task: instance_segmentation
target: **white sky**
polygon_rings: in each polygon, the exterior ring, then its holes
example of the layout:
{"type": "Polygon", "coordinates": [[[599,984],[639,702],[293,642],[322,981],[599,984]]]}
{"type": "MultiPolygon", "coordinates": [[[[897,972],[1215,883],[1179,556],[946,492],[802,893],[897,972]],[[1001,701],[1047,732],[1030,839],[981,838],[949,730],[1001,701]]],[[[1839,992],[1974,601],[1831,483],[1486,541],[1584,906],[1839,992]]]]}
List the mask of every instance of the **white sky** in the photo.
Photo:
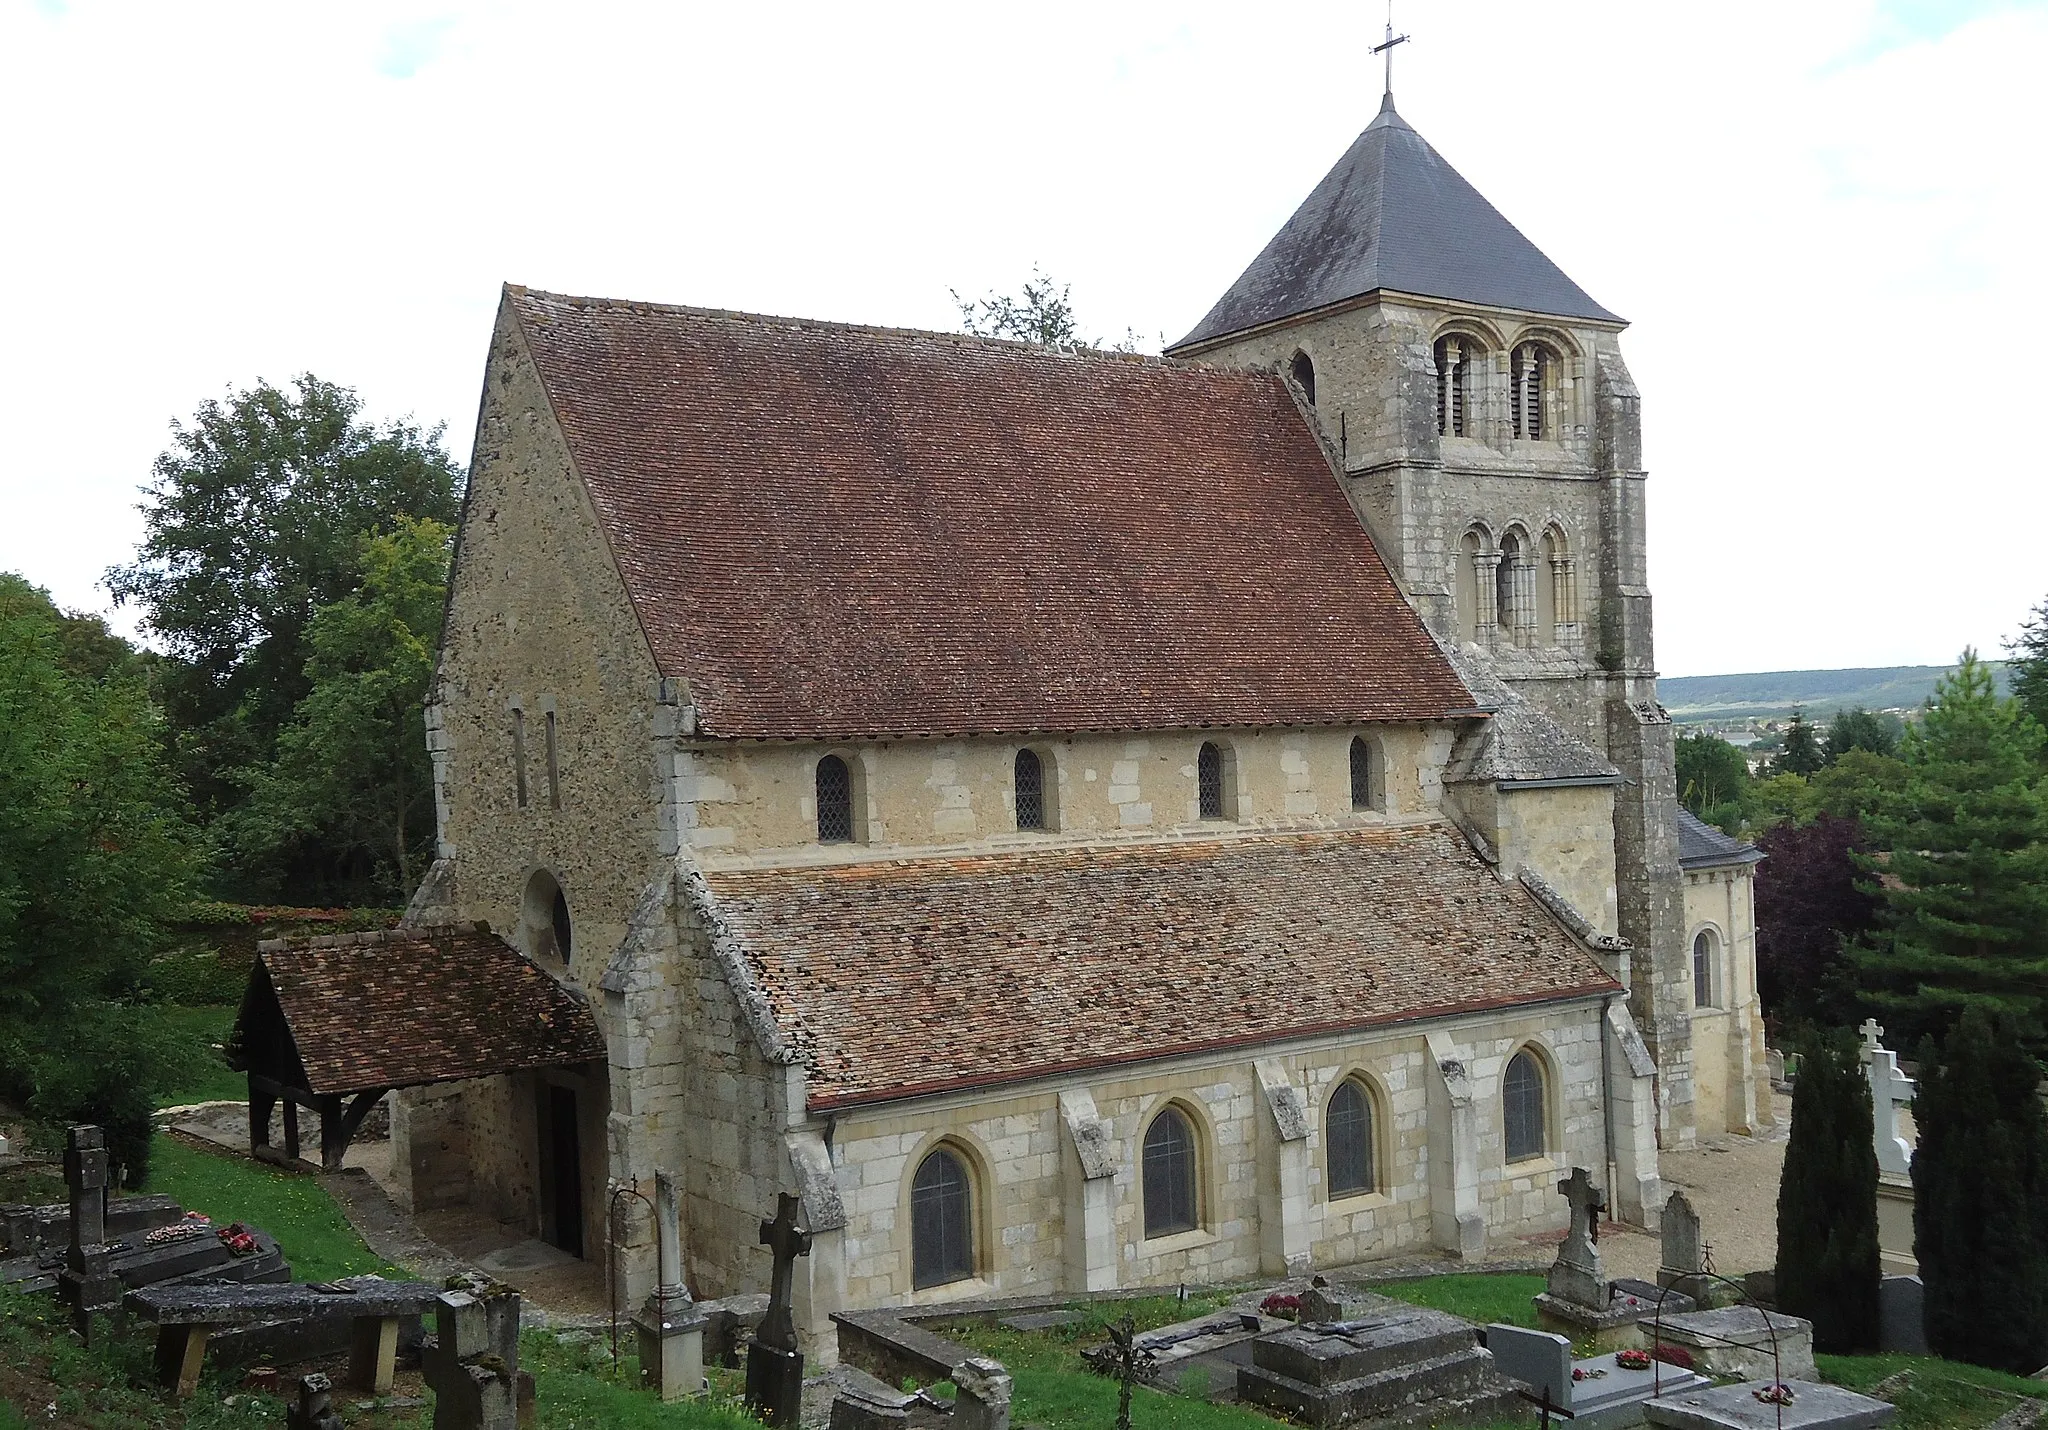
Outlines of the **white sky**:
{"type": "MultiPolygon", "coordinates": [[[[911,326],[954,327],[948,291],[1013,290],[1036,263],[1068,282],[1089,331],[1179,337],[1206,311],[1377,109],[1376,4],[711,5],[0,2],[0,259],[13,286],[0,325],[0,569],[20,570],[71,607],[105,609],[97,578],[139,538],[136,492],[174,419],[231,387],[308,370],[359,389],[374,414],[442,423],[465,460],[498,284],[911,326]]],[[[2048,0],[1827,0],[1710,6],[1620,0],[1402,0],[1395,90],[1404,116],[1589,292],[1634,324],[1622,341],[1644,395],[1660,666],[1670,674],[1949,661],[1966,641],[1993,652],[2048,590],[2048,472],[2041,397],[2048,0]]]]}

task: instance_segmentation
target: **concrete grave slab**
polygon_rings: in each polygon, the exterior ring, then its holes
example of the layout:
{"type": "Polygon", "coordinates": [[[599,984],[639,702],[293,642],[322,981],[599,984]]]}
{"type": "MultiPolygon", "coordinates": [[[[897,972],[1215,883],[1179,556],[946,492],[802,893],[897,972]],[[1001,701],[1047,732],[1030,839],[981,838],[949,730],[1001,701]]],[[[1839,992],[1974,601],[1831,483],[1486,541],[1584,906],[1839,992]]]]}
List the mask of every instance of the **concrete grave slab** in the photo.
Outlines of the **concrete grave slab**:
{"type": "Polygon", "coordinates": [[[1252,1342],[1252,1364],[1238,1372],[1238,1398],[1311,1426],[1332,1427],[1411,1413],[1508,1417],[1518,1414],[1524,1405],[1513,1384],[1498,1372],[1491,1354],[1479,1345],[1476,1328],[1453,1315],[1367,1294],[1351,1302],[1362,1314],[1342,1322],[1302,1323],[1257,1336],[1252,1342]]]}
{"type": "Polygon", "coordinates": [[[1579,1360],[1572,1357],[1570,1340],[1560,1335],[1499,1324],[1488,1326],[1485,1340],[1501,1373],[1523,1384],[1539,1402],[1571,1414],[1573,1426],[1598,1430],[1641,1423],[1642,1407],[1653,1398],[1709,1385],[1707,1378],[1674,1366],[1658,1364],[1639,1370],[1618,1365],[1615,1352],[1579,1360]]]}
{"type": "Polygon", "coordinates": [[[1686,1347],[1696,1368],[1710,1375],[1763,1379],[1776,1377],[1788,1380],[1815,1377],[1811,1323],[1803,1319],[1746,1305],[1664,1317],[1657,1331],[1663,1343],[1686,1347]]]}
{"type": "Polygon", "coordinates": [[[1755,1393],[1771,1383],[1765,1380],[1752,1380],[1732,1385],[1716,1386],[1652,1400],[1644,1409],[1646,1424],[1680,1430],[1862,1430],[1889,1424],[1897,1414],[1895,1406],[1842,1388],[1806,1380],[1788,1380],[1795,1398],[1783,1407],[1758,1401],[1755,1393]]]}

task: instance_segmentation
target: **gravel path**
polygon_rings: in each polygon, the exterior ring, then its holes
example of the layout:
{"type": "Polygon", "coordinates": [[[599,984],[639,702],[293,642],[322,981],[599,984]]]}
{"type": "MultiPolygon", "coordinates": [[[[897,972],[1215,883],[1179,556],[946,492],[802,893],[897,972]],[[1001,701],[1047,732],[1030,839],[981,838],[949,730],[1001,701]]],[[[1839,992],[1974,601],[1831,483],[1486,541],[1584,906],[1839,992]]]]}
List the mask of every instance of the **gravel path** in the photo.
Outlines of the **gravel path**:
{"type": "MultiPolygon", "coordinates": [[[[1690,1151],[1665,1152],[1658,1161],[1667,1189],[1682,1189],[1701,1218],[1703,1235],[1716,1270],[1734,1276],[1774,1265],[1776,1249],[1776,1201],[1790,1119],[1790,1096],[1773,1093],[1774,1125],[1758,1138],[1735,1136],[1707,1140],[1690,1151]]],[[[1653,1279],[1660,1260],[1660,1239],[1628,1228],[1602,1228],[1601,1249],[1607,1275],[1653,1279]]]]}

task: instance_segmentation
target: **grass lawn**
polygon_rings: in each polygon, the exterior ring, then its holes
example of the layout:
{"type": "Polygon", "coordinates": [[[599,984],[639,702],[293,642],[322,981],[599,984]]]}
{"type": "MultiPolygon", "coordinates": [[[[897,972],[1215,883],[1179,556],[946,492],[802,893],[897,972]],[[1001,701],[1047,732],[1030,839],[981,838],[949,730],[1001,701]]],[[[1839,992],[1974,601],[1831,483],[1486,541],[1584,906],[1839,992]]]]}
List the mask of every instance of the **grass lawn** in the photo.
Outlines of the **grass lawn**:
{"type": "Polygon", "coordinates": [[[154,1140],[148,1191],[172,1196],[189,1210],[204,1211],[218,1223],[239,1220],[256,1225],[278,1239],[296,1281],[318,1281],[367,1272],[404,1276],[404,1271],[389,1266],[367,1248],[315,1177],[289,1172],[246,1159],[203,1151],[160,1132],[154,1140]]]}
{"type": "Polygon", "coordinates": [[[1445,1311],[1481,1325],[1501,1323],[1534,1329],[1537,1325],[1533,1297],[1546,1288],[1546,1278],[1540,1275],[1453,1274],[1382,1283],[1367,1289],[1420,1306],[1445,1311]]]}
{"type": "Polygon", "coordinates": [[[178,1086],[162,1095],[159,1106],[176,1106],[211,1100],[244,1100],[247,1096],[246,1077],[228,1070],[218,1049],[230,1033],[238,1010],[232,1006],[169,1006],[161,1009],[166,1022],[189,1040],[194,1049],[191,1069],[178,1086]]]}
{"type": "Polygon", "coordinates": [[[1997,1371],[1935,1358],[1894,1354],[1855,1356],[1815,1355],[1822,1379],[1868,1394],[1876,1394],[1899,1408],[1894,1430],[1939,1430],[1987,1426],[2018,1406],[2023,1399],[2048,1399],[2048,1384],[1997,1371]]]}

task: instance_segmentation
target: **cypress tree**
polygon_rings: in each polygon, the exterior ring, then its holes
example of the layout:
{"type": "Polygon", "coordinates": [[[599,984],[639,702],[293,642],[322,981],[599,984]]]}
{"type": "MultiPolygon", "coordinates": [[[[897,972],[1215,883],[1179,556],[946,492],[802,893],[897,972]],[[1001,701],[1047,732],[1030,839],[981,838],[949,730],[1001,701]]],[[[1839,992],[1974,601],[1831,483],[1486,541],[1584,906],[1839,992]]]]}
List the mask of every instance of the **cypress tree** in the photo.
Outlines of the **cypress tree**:
{"type": "Polygon", "coordinates": [[[1794,1094],[1791,1126],[1779,1191],[1776,1293],[1780,1308],[1814,1323],[1814,1349],[1834,1354],[1874,1350],[1878,1344],[1880,1263],[1876,1200],[1878,1175],[1869,1089],[1853,1044],[1832,1038],[1818,1039],[1803,1053],[1794,1094]]]}
{"type": "Polygon", "coordinates": [[[2040,1067],[2018,1042],[2009,1023],[1978,1009],[1965,1011],[1937,1064],[1933,1043],[1924,1044],[1915,1112],[1919,1139],[1913,1160],[1915,1249],[1924,1286],[1924,1324],[1930,1348],[1945,1357],[2028,1375],[2048,1363],[2048,1121],[2037,1093],[2040,1067]]]}
{"type": "Polygon", "coordinates": [[[2048,1052],[2048,785],[2042,777],[2043,732],[2017,702],[1997,696],[1992,672],[1968,650],[1956,672],[1942,681],[1923,719],[1908,732],[1903,751],[1906,787],[1882,799],[1866,824],[1874,847],[1887,853],[1861,862],[1869,873],[1883,875],[1879,890],[1886,906],[1885,925],[1850,955],[1865,994],[1900,1040],[1944,1039],[1966,1006],[2001,1014],[2036,1053],[2048,1052]]]}

